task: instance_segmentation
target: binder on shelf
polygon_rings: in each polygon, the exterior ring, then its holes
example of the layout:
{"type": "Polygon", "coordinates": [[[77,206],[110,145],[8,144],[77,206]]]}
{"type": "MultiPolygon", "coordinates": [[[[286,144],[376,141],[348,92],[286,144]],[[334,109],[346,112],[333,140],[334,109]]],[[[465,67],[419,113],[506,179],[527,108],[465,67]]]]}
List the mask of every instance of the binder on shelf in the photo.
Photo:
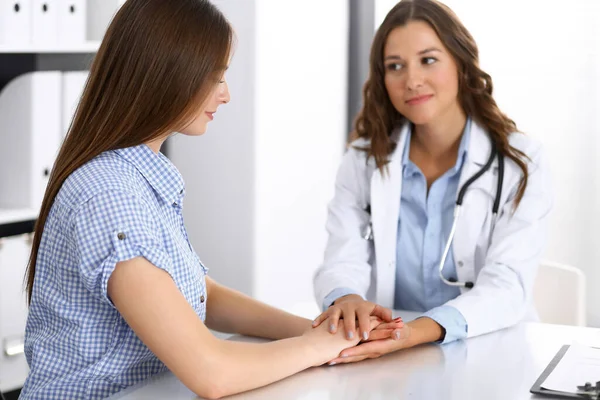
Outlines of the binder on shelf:
{"type": "Polygon", "coordinates": [[[31,22],[32,15],[31,4],[31,0],[0,0],[0,46],[11,46],[29,44],[31,40],[31,31],[32,27],[31,22]]]}
{"type": "Polygon", "coordinates": [[[87,0],[87,19],[86,36],[89,41],[101,41],[110,22],[119,8],[119,0],[87,0]]]}
{"type": "Polygon", "coordinates": [[[27,312],[26,298],[23,289],[23,279],[31,247],[31,234],[36,213],[31,210],[21,209],[5,210],[0,209],[0,281],[2,285],[0,292],[0,392],[8,392],[22,387],[29,370],[23,351],[24,335],[27,312]]]}
{"type": "Polygon", "coordinates": [[[85,43],[86,38],[87,0],[57,0],[58,24],[58,43],[62,45],[64,44],[85,43]]]}
{"type": "Polygon", "coordinates": [[[70,71],[63,73],[62,79],[62,126],[61,133],[63,138],[67,133],[73,118],[76,109],[78,105],[90,71],[70,71]]]}
{"type": "Polygon", "coordinates": [[[32,0],[32,17],[31,21],[32,25],[32,43],[35,45],[55,46],[58,42],[58,0],[32,0]]]}
{"type": "Polygon", "coordinates": [[[32,208],[39,211],[50,172],[61,142],[61,87],[62,73],[58,71],[39,71],[22,75],[9,82],[0,93],[0,151],[0,208],[32,208]]]}

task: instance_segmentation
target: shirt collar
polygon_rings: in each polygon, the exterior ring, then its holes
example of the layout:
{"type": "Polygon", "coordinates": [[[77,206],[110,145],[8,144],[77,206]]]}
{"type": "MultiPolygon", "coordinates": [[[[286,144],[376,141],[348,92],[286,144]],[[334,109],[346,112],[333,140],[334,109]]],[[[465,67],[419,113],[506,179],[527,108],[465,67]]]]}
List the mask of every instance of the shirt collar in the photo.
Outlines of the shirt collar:
{"type": "Polygon", "coordinates": [[[167,203],[181,203],[184,195],[184,182],[180,173],[170,160],[161,153],[154,153],[145,143],[137,146],[115,150],[116,153],[134,166],[144,177],[157,194],[167,203]]]}
{"type": "MultiPolygon", "coordinates": [[[[471,118],[467,118],[467,120],[463,132],[459,146],[457,160],[455,165],[453,168],[453,173],[461,169],[467,154],[470,139],[471,129],[471,125],[472,123],[471,118]]],[[[402,161],[402,165],[403,169],[406,173],[410,173],[412,168],[416,166],[411,162],[409,157],[410,151],[410,145],[412,133],[412,124],[410,129],[408,129],[407,135],[405,139],[405,145],[403,150],[402,161]]]]}

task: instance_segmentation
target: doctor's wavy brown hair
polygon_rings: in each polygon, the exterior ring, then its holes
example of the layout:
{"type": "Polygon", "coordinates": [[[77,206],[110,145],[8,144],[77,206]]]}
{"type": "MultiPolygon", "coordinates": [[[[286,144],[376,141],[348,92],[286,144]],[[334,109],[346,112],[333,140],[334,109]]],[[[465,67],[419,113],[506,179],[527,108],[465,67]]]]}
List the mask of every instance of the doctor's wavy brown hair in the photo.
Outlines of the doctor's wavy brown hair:
{"type": "Polygon", "coordinates": [[[384,47],[391,31],[412,21],[421,21],[427,23],[436,33],[445,47],[451,54],[458,68],[459,82],[459,102],[466,114],[488,131],[500,154],[514,161],[522,171],[523,175],[516,194],[515,209],[522,199],[528,180],[527,156],[519,150],[510,146],[508,139],[510,134],[517,131],[516,124],[499,109],[492,95],[493,87],[491,76],[479,68],[479,53],[475,40],[453,12],[445,5],[435,0],[402,0],[390,11],[376,33],[371,47],[369,76],[363,90],[363,107],[356,120],[353,138],[364,138],[370,141],[370,147],[356,148],[367,152],[368,158],[373,157],[377,166],[383,174],[388,161],[388,156],[395,150],[396,144],[390,135],[394,129],[408,120],[393,107],[385,87],[384,47]]]}

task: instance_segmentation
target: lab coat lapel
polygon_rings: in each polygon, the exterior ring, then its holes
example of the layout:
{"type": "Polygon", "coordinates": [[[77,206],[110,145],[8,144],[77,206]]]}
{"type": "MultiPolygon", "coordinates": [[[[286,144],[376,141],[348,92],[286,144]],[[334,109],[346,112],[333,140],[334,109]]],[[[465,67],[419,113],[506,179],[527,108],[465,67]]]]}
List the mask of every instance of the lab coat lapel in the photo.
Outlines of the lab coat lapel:
{"type": "Polygon", "coordinates": [[[374,171],[371,181],[371,208],[377,270],[376,299],[377,303],[385,307],[393,307],[396,269],[396,253],[397,231],[402,181],[402,169],[401,160],[409,125],[405,124],[402,128],[394,133],[393,137],[397,144],[395,151],[390,156],[390,161],[387,166],[387,173],[382,174],[378,168],[374,171]]]}

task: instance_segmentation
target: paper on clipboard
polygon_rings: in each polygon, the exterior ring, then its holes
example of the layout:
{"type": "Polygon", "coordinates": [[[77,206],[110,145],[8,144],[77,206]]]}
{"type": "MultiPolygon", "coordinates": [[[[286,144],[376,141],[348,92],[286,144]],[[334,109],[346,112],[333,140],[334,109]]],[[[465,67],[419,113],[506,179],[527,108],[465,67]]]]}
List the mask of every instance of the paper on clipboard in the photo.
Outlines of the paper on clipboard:
{"type": "Polygon", "coordinates": [[[569,348],[558,364],[546,379],[541,386],[542,388],[560,392],[573,393],[577,392],[577,386],[589,382],[593,384],[600,380],[600,348],[586,346],[579,344],[572,344],[569,348]]]}

